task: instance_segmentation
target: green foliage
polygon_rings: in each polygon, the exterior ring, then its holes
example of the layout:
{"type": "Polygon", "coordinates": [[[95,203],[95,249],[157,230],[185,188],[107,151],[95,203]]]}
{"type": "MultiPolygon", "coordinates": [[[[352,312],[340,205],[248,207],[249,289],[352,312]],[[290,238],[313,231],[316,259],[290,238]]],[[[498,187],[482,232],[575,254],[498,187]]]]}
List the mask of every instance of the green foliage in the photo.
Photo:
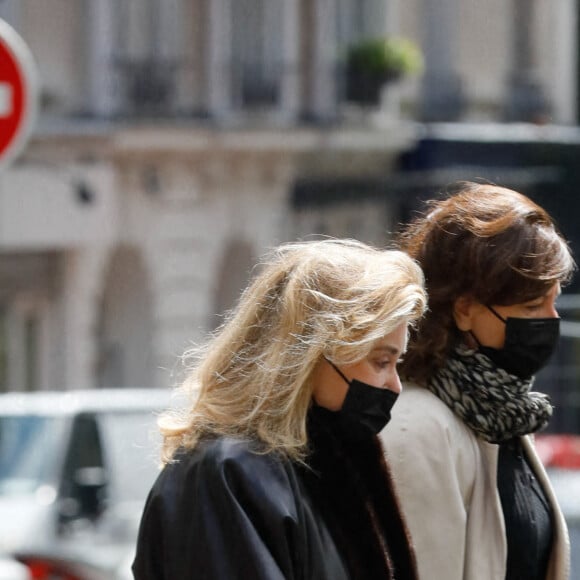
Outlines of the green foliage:
{"type": "Polygon", "coordinates": [[[365,39],[351,46],[347,53],[347,66],[372,74],[393,77],[400,77],[405,75],[421,73],[424,67],[423,56],[419,47],[410,39],[393,37],[394,38],[381,38],[365,39]]]}

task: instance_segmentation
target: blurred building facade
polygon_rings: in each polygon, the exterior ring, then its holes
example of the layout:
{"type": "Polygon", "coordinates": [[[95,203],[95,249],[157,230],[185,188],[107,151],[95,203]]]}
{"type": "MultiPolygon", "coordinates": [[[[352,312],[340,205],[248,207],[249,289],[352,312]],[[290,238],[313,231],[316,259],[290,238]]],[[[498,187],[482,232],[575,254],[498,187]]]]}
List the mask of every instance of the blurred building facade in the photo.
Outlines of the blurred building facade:
{"type": "Polygon", "coordinates": [[[312,234],[333,234],[384,244],[400,216],[400,198],[360,193],[394,173],[400,154],[412,148],[428,124],[439,122],[490,122],[575,123],[577,91],[576,5],[575,1],[501,0],[227,0],[0,0],[0,14],[25,38],[37,62],[42,88],[40,122],[20,160],[0,176],[0,390],[163,385],[173,382],[179,354],[220,322],[220,314],[233,305],[257,257],[275,243],[312,234]],[[425,63],[424,75],[386,86],[378,103],[362,106],[349,101],[344,56],[353,42],[381,36],[404,36],[422,47],[425,63]],[[316,203],[317,195],[326,188],[330,202],[316,203]]]}

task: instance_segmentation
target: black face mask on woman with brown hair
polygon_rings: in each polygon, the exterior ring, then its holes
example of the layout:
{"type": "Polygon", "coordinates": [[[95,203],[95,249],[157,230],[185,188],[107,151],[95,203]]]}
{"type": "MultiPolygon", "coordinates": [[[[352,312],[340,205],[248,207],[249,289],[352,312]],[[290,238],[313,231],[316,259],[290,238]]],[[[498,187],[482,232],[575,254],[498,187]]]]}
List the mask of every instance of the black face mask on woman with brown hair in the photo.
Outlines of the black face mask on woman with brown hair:
{"type": "Polygon", "coordinates": [[[511,374],[523,379],[528,379],[545,366],[556,348],[560,334],[560,318],[555,317],[547,318],[519,318],[509,317],[505,319],[496,312],[491,306],[486,306],[494,315],[506,325],[504,346],[500,349],[480,345],[474,336],[479,345],[479,351],[490,359],[499,367],[511,374]]]}

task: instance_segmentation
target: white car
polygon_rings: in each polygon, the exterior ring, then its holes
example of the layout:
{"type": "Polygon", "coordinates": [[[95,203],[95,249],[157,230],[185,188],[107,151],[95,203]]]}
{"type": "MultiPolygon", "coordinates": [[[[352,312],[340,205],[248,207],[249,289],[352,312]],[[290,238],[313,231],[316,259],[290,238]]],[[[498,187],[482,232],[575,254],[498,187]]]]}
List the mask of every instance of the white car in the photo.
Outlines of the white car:
{"type": "Polygon", "coordinates": [[[146,496],[158,472],[160,438],[156,424],[157,414],[171,405],[170,389],[100,389],[87,391],[16,393],[0,394],[0,549],[0,553],[15,555],[47,568],[46,578],[50,577],[50,566],[74,565],[80,570],[91,570],[70,577],[116,580],[131,578],[130,568],[141,514],[146,496]]]}
{"type": "Polygon", "coordinates": [[[32,580],[32,576],[27,566],[7,556],[0,555],[0,580],[32,580]]]}

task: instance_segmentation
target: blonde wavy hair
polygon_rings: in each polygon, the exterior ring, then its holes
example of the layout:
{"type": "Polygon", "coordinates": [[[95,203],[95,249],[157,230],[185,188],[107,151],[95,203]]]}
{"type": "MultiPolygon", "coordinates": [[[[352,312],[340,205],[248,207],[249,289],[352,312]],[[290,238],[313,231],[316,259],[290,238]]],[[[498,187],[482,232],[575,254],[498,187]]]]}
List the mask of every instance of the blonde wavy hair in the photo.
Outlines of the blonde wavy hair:
{"type": "Polygon", "coordinates": [[[189,376],[181,387],[192,397],[192,405],[180,415],[167,414],[160,419],[159,425],[164,438],[162,460],[168,462],[180,446],[191,450],[204,435],[220,435],[258,441],[263,452],[277,451],[299,461],[304,457],[307,443],[306,418],[312,396],[311,373],[323,355],[338,364],[356,363],[366,357],[375,343],[403,323],[413,324],[423,314],[426,304],[422,271],[403,251],[380,250],[354,240],[326,239],[285,244],[275,249],[263,264],[260,273],[243,293],[237,306],[206,345],[185,353],[186,360],[193,362],[189,376]]]}

